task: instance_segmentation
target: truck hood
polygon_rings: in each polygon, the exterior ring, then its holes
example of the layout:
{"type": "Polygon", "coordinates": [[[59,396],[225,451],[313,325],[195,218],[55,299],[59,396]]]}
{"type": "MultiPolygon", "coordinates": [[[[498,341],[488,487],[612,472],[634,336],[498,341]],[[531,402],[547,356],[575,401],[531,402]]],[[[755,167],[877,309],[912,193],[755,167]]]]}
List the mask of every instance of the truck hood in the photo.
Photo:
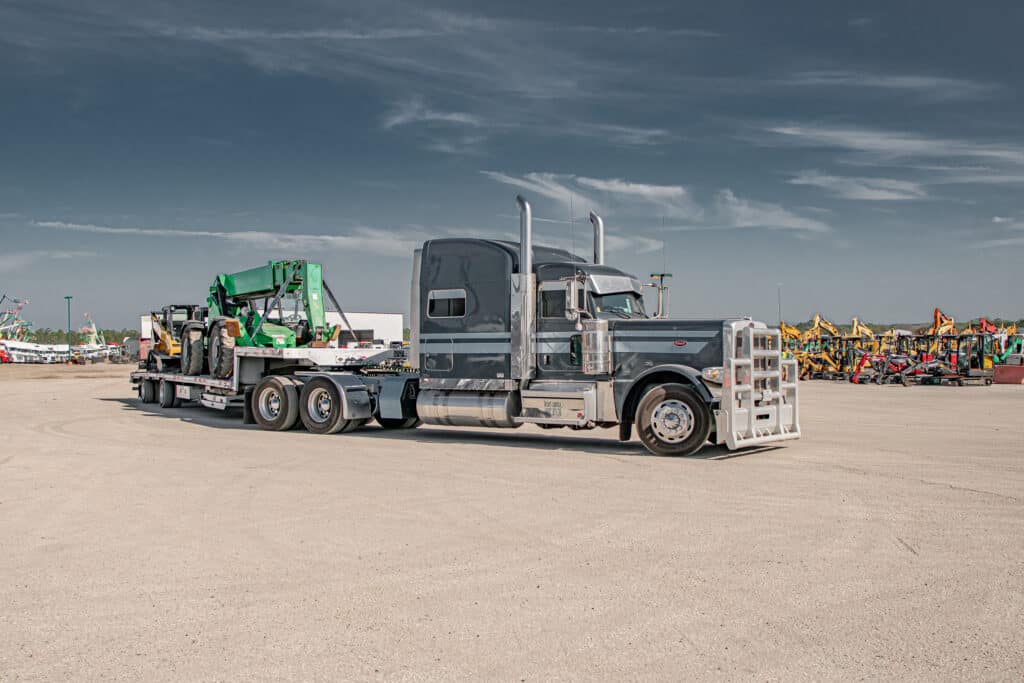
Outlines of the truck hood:
{"type": "Polygon", "coordinates": [[[615,365],[621,369],[635,372],[659,365],[673,364],[684,365],[697,369],[723,365],[723,326],[727,319],[689,320],[655,319],[608,320],[614,341],[615,365]]]}

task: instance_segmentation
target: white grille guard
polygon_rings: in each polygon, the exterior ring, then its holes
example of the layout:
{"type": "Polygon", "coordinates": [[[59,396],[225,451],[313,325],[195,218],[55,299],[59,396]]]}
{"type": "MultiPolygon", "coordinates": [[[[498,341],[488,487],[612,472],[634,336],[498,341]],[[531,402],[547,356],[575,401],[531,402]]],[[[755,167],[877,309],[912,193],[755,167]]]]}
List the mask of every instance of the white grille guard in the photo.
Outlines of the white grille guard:
{"type": "Polygon", "coordinates": [[[716,431],[716,443],[726,445],[729,450],[800,438],[798,418],[798,369],[796,360],[782,358],[781,331],[750,320],[727,321],[724,326],[722,388],[719,408],[715,411],[716,431]]]}

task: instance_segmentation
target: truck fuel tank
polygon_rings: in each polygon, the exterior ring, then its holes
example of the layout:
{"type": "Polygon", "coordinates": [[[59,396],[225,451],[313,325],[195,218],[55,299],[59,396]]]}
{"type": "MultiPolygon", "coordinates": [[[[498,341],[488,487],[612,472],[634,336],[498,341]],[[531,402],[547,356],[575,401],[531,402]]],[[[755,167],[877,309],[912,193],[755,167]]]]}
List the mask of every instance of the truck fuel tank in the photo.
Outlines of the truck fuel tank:
{"type": "Polygon", "coordinates": [[[423,423],[453,426],[488,427],[516,427],[521,426],[513,419],[520,415],[521,406],[518,392],[490,391],[455,391],[426,389],[420,391],[416,403],[416,410],[423,423]]]}

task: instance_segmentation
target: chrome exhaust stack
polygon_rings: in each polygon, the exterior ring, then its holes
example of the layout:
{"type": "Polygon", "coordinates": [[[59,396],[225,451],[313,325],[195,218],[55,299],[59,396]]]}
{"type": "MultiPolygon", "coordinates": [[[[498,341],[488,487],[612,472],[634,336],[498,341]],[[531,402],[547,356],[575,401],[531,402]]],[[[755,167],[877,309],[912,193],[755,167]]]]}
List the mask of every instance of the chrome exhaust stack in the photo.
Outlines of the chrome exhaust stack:
{"type": "Polygon", "coordinates": [[[520,213],[520,254],[519,273],[513,276],[510,327],[512,341],[511,358],[511,370],[514,379],[518,379],[521,388],[526,388],[533,377],[535,366],[535,356],[533,345],[536,305],[533,266],[532,225],[532,210],[528,201],[521,195],[516,196],[516,205],[520,213]]]}
{"type": "Polygon", "coordinates": [[[602,218],[594,212],[590,211],[589,218],[593,226],[593,263],[597,265],[604,265],[605,261],[605,232],[602,218]]]}
{"type": "Polygon", "coordinates": [[[531,206],[527,200],[521,195],[516,195],[516,205],[520,212],[520,273],[529,275],[532,274],[533,268],[532,233],[532,211],[531,206]]]}

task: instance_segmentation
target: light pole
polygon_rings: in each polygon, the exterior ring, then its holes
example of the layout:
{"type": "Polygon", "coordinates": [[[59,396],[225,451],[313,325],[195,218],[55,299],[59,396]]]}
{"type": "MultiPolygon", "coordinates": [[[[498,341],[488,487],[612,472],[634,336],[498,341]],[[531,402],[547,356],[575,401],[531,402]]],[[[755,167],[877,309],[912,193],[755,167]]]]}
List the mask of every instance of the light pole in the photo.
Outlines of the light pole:
{"type": "Polygon", "coordinates": [[[781,327],[782,319],[781,307],[782,303],[782,283],[777,283],[778,309],[778,322],[781,327]]]}
{"type": "Polygon", "coordinates": [[[71,316],[70,309],[71,301],[73,297],[69,295],[64,297],[67,305],[67,333],[68,355],[68,361],[70,362],[72,356],[71,347],[71,316]]]}

